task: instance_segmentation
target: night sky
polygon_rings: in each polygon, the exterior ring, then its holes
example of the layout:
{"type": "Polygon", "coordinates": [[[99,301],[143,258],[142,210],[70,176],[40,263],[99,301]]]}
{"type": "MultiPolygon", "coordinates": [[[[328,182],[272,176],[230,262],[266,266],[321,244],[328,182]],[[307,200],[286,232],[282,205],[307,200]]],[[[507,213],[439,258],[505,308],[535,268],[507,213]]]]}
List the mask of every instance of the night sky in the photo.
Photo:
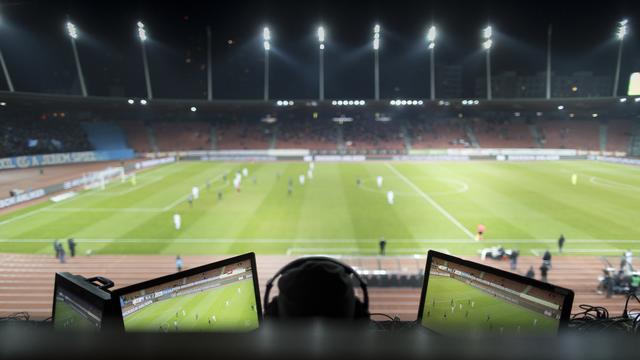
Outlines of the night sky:
{"type": "MultiPolygon", "coordinates": [[[[271,98],[278,99],[317,98],[317,27],[320,23],[327,29],[326,72],[326,98],[373,98],[373,73],[372,28],[377,22],[382,26],[381,61],[381,98],[423,98],[428,96],[428,55],[424,38],[427,27],[433,23],[439,30],[436,52],[436,65],[462,65],[465,96],[472,96],[476,77],[484,76],[484,57],[480,47],[480,30],[489,23],[494,27],[493,74],[514,70],[525,76],[544,71],[547,27],[553,23],[553,71],[562,75],[580,71],[591,71],[598,75],[613,75],[617,51],[614,35],[617,21],[625,17],[630,20],[631,34],[625,39],[621,91],[625,88],[630,72],[640,70],[640,22],[640,5],[637,1],[437,1],[182,1],[0,1],[0,44],[17,91],[68,93],[79,93],[71,47],[63,25],[67,14],[79,29],[78,49],[90,95],[145,96],[140,44],[136,36],[136,21],[146,23],[149,39],[147,47],[155,98],[206,98],[206,43],[205,26],[210,25],[213,31],[214,99],[258,99],[262,97],[263,66],[262,27],[268,25],[272,32],[271,73],[271,98]]],[[[7,89],[2,78],[0,88],[7,89]]]]}

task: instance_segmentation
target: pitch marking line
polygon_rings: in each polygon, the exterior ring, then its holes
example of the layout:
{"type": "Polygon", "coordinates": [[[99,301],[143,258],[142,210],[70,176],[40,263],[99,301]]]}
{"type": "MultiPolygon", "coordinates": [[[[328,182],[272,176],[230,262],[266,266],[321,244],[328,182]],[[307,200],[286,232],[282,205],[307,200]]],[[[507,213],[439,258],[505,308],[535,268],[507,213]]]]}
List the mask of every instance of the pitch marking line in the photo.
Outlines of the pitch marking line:
{"type": "Polygon", "coordinates": [[[478,241],[473,234],[466,228],[456,219],[441,206],[412,182],[402,174],[390,164],[386,163],[385,165],[397,176],[402,180],[421,196],[424,199],[443,215],[451,222],[461,230],[471,239],[475,241],[478,241]]]}
{"type": "MultiPolygon", "coordinates": [[[[562,253],[599,253],[597,254],[604,253],[618,253],[620,254],[626,250],[620,249],[614,249],[608,248],[610,249],[564,249],[562,253]]],[[[530,249],[531,253],[536,256],[539,256],[547,250],[545,249],[530,249]]],[[[634,252],[640,252],[640,249],[628,249],[634,252]]],[[[551,252],[558,254],[557,250],[551,252]]]]}
{"type": "MultiPolygon", "coordinates": [[[[303,243],[316,244],[339,244],[352,243],[356,241],[362,244],[378,244],[379,239],[272,239],[264,238],[260,239],[252,238],[179,238],[174,239],[142,238],[117,238],[113,239],[99,238],[79,238],[75,238],[78,242],[89,243],[111,243],[115,242],[130,243],[143,243],[147,244],[160,243],[209,243],[213,244],[218,243],[224,244],[229,243],[277,244],[303,243]]],[[[389,242],[404,244],[408,243],[431,244],[469,244],[468,239],[388,239],[389,242]]],[[[573,244],[608,243],[617,244],[640,244],[640,240],[612,240],[574,239],[570,241],[573,244]]],[[[556,239],[549,239],[539,240],[534,239],[530,240],[499,240],[489,241],[483,240],[482,243],[492,244],[496,243],[503,244],[513,243],[516,244],[557,243],[556,239]]],[[[46,238],[4,239],[0,239],[0,243],[49,243],[57,236],[51,236],[46,238]]]]}
{"type": "MultiPolygon", "coordinates": [[[[295,254],[315,253],[332,254],[337,254],[343,255],[346,253],[369,254],[377,255],[379,251],[376,249],[346,248],[337,247],[335,248],[318,248],[296,247],[288,248],[286,254],[289,256],[295,254]]],[[[425,254],[429,250],[435,250],[447,254],[451,254],[448,249],[443,248],[439,249],[423,248],[395,248],[386,250],[386,254],[425,254]]]]}

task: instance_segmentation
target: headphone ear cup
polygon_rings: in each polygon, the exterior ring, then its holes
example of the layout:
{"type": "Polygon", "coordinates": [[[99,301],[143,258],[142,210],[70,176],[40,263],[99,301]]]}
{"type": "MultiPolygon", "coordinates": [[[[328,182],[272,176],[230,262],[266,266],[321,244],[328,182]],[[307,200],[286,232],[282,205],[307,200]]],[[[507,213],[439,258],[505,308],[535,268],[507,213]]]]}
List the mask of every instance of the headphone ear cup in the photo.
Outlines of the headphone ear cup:
{"type": "Polygon", "coordinates": [[[369,319],[370,315],[368,309],[365,305],[364,303],[359,300],[356,300],[356,302],[354,312],[354,319],[369,319]]]}
{"type": "Polygon", "coordinates": [[[264,310],[264,317],[267,318],[278,318],[278,296],[275,296],[266,306],[264,310]]]}

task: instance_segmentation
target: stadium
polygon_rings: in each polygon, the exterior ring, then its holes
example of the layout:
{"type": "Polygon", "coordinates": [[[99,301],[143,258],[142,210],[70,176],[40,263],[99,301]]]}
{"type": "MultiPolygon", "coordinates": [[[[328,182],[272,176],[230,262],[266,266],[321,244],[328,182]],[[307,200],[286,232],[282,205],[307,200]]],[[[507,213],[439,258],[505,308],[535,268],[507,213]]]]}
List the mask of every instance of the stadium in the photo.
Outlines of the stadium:
{"type": "MultiPolygon", "coordinates": [[[[253,19],[253,35],[224,21],[212,27],[197,13],[200,5],[188,4],[170,21],[171,10],[163,7],[156,19],[145,5],[127,25],[127,50],[112,44],[117,35],[107,36],[103,19],[92,25],[85,17],[122,12],[72,3],[58,35],[31,32],[61,53],[47,65],[36,59],[19,60],[37,40],[27,39],[23,47],[0,40],[3,75],[0,88],[0,318],[27,311],[33,320],[50,318],[55,272],[108,277],[117,289],[240,254],[255,252],[258,278],[244,275],[230,283],[220,269],[121,296],[125,329],[178,332],[182,322],[199,331],[258,328],[256,303],[238,295],[252,291],[252,281],[257,281],[262,296],[268,280],[290,261],[316,255],[328,256],[351,266],[368,284],[370,313],[415,322],[429,249],[574,290],[573,314],[582,312],[581,304],[605,307],[612,314],[627,313],[628,294],[636,293],[640,276],[632,259],[640,253],[640,231],[635,224],[640,215],[640,66],[637,46],[628,42],[634,19],[624,17],[607,25],[612,35],[580,61],[558,27],[552,32],[553,15],[536,24],[545,41],[517,40],[500,22],[509,23],[498,11],[474,31],[475,52],[457,63],[451,61],[456,35],[436,21],[421,23],[420,41],[411,38],[405,24],[399,30],[376,20],[365,32],[368,39],[337,40],[341,21],[328,15],[340,7],[328,1],[323,19],[298,38],[283,34],[288,25],[293,33],[311,14],[285,25],[253,19]],[[38,61],[38,71],[59,74],[32,80],[28,67],[38,61]],[[394,57],[385,47],[409,53],[394,57]],[[521,54],[509,60],[508,45],[521,54]],[[596,63],[593,73],[584,69],[596,63]]],[[[444,332],[449,323],[474,324],[469,332],[520,333],[521,326],[533,323],[539,331],[557,326],[543,304],[512,296],[531,291],[515,284],[497,291],[482,282],[492,277],[470,270],[450,276],[444,262],[430,269],[441,276],[430,281],[422,322],[444,332]],[[494,312],[474,311],[476,305],[494,312]]],[[[18,23],[33,5],[16,3],[5,8],[3,19],[15,15],[1,30],[13,35],[28,31],[28,24],[18,23]]],[[[230,12],[244,10],[249,4],[223,5],[230,12]]],[[[380,15],[390,5],[376,1],[380,15]]],[[[352,33],[363,23],[369,18],[349,25],[352,33]]],[[[510,7],[502,15],[518,12],[510,7]]]]}

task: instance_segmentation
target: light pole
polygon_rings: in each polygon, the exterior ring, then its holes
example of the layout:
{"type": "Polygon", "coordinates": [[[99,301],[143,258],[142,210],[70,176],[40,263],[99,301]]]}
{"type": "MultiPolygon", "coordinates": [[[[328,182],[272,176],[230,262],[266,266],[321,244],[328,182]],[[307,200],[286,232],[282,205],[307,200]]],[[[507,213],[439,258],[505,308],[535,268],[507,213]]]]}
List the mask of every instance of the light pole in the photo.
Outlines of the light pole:
{"type": "Polygon", "coordinates": [[[142,22],[139,21],[137,22],[138,36],[140,40],[142,55],[147,93],[147,97],[149,100],[153,99],[151,84],[150,76],[147,58],[146,48],[145,43],[147,39],[146,29],[142,22]]]}
{"type": "Polygon", "coordinates": [[[324,60],[325,38],[326,34],[323,26],[319,26],[317,30],[317,35],[319,43],[319,100],[324,100],[324,60]]]}
{"type": "Polygon", "coordinates": [[[212,38],[211,27],[207,26],[206,30],[207,38],[207,98],[210,102],[212,99],[212,38]]]}
{"type": "Polygon", "coordinates": [[[617,26],[616,36],[619,41],[619,45],[618,52],[616,69],[614,78],[613,93],[613,97],[617,97],[621,64],[623,45],[623,41],[628,32],[628,26],[627,28],[628,20],[624,19],[618,23],[618,28],[617,26]]]}
{"type": "Polygon", "coordinates": [[[482,35],[485,40],[482,44],[482,48],[486,50],[486,73],[487,99],[490,100],[492,99],[491,78],[491,62],[490,51],[493,43],[492,38],[492,26],[488,26],[482,30],[482,35]]]}
{"type": "Polygon", "coordinates": [[[374,33],[373,41],[374,59],[374,100],[380,100],[380,88],[379,65],[379,58],[380,36],[380,25],[376,24],[373,31],[374,33]]]}
{"type": "Polygon", "coordinates": [[[69,36],[74,56],[80,84],[82,96],[87,98],[87,91],[82,70],[80,62],[76,44],[76,40],[78,37],[78,33],[77,29],[75,25],[69,21],[67,21],[66,26],[67,32],[69,36]]]}
{"type": "Polygon", "coordinates": [[[551,97],[551,49],[552,29],[552,25],[550,24],[548,28],[547,54],[547,58],[546,81],[546,99],[550,99],[551,97]]]}
{"type": "Polygon", "coordinates": [[[427,38],[428,48],[430,52],[430,99],[435,101],[435,62],[434,58],[435,46],[435,41],[437,33],[435,26],[431,26],[428,30],[426,40],[427,38]]]}
{"type": "Polygon", "coordinates": [[[12,81],[6,65],[2,51],[0,49],[0,64],[2,68],[8,88],[10,92],[14,92],[14,89],[12,81]]]}
{"type": "Polygon", "coordinates": [[[263,30],[263,36],[264,58],[264,100],[267,101],[269,100],[269,53],[271,45],[270,46],[271,34],[269,28],[265,27],[263,30]]]}

